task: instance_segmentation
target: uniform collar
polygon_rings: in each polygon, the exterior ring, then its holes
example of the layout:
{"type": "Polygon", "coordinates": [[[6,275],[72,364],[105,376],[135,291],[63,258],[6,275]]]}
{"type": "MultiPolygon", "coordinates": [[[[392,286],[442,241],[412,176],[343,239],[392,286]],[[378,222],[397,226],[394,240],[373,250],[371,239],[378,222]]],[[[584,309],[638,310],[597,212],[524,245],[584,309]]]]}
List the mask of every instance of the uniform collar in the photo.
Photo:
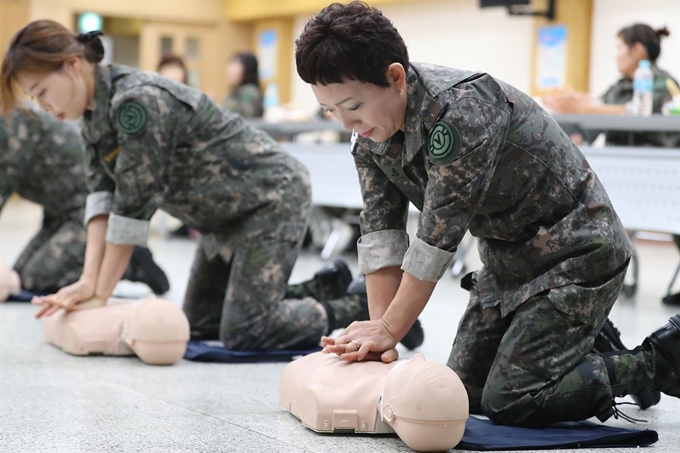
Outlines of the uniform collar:
{"type": "Polygon", "coordinates": [[[405,164],[412,161],[414,157],[422,148],[425,144],[429,132],[438,118],[440,117],[444,107],[438,103],[431,97],[426,88],[426,83],[421,75],[412,65],[407,72],[406,80],[407,94],[408,94],[404,128],[405,134],[405,150],[403,158],[403,163],[405,164]]]}

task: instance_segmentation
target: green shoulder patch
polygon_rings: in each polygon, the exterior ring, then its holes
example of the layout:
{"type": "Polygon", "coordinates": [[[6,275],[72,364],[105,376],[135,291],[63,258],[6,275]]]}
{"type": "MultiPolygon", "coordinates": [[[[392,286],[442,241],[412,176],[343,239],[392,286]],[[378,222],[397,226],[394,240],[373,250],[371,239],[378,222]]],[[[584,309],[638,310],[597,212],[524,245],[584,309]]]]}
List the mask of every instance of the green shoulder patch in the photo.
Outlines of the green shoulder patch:
{"type": "Polygon", "coordinates": [[[445,164],[451,162],[459,153],[461,145],[461,135],[457,128],[448,122],[438,121],[430,132],[428,140],[428,147],[429,157],[432,162],[436,164],[445,164]]]}
{"type": "Polygon", "coordinates": [[[146,110],[142,104],[135,100],[128,100],[119,107],[116,113],[116,118],[119,130],[122,132],[129,134],[135,134],[143,130],[146,125],[148,116],[146,110]]]}

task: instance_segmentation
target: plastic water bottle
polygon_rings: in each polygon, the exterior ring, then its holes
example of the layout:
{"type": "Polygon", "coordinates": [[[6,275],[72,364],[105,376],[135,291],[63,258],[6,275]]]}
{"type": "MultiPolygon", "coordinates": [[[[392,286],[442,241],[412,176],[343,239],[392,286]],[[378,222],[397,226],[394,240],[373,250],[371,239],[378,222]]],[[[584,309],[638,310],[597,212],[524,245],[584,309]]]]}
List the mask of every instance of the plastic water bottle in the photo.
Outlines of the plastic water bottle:
{"type": "Polygon", "coordinates": [[[276,120],[279,103],[279,95],[277,83],[273,82],[268,84],[264,94],[264,98],[263,102],[264,106],[264,116],[266,120],[272,121],[276,120]]]}
{"type": "Polygon", "coordinates": [[[639,65],[634,74],[633,86],[634,90],[632,104],[632,114],[640,116],[649,116],[652,114],[653,104],[653,92],[654,76],[651,67],[650,61],[646,60],[641,60],[639,65]]]}

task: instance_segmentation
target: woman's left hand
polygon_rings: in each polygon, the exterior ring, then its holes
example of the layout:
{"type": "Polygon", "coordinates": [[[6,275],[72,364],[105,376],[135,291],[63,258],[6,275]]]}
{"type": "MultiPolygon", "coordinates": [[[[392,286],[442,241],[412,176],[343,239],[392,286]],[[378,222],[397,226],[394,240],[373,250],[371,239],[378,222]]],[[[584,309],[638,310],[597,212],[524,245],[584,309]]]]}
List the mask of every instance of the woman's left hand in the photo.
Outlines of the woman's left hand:
{"type": "Polygon", "coordinates": [[[398,355],[394,349],[398,341],[388,330],[386,325],[381,319],[368,321],[356,321],[351,324],[336,338],[322,337],[323,353],[334,353],[340,355],[341,359],[349,361],[380,360],[386,362],[390,362],[397,359],[398,355]]]}

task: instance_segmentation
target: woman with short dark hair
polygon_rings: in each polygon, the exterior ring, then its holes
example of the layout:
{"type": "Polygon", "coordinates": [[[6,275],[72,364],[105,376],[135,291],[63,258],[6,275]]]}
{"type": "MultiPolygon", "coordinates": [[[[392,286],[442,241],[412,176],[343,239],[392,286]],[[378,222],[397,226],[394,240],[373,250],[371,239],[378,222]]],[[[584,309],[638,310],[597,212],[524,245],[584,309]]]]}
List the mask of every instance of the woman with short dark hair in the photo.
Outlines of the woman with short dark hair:
{"type": "Polygon", "coordinates": [[[360,272],[366,275],[370,321],[355,322],[334,339],[324,337],[325,352],[339,353],[344,360],[393,359],[392,349],[419,316],[467,230],[478,239],[483,268],[463,278],[462,286],[470,291],[470,301],[458,329],[448,363],[466,385],[472,413],[483,413],[499,424],[535,426],[598,416],[602,421],[614,414],[612,397],[658,390],[680,396],[678,349],[673,347],[680,339],[680,315],[634,350],[597,354],[590,351],[621,289],[633,247],[603,187],[584,157],[555,121],[525,93],[487,74],[409,62],[406,46],[395,27],[379,10],[357,1],[344,5],[335,2],[310,20],[296,42],[296,62],[299,76],[310,85],[319,103],[354,133],[351,147],[365,203],[360,218],[362,234],[358,244],[360,272]],[[416,238],[410,243],[405,230],[409,202],[421,211],[416,238]]]}

